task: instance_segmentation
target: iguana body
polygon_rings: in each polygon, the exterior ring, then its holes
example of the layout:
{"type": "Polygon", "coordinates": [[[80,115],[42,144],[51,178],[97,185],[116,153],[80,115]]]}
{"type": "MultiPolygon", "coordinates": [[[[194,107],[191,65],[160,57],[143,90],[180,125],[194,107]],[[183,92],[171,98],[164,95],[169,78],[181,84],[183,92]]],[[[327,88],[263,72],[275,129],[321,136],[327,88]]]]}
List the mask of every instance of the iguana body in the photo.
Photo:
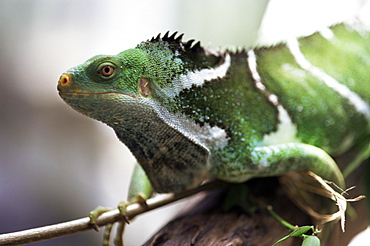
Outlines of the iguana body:
{"type": "Polygon", "coordinates": [[[294,171],[311,171],[324,178],[343,185],[343,178],[336,164],[329,155],[335,156],[344,152],[359,141],[369,142],[370,92],[370,35],[366,32],[358,32],[342,23],[326,30],[325,38],[320,31],[306,38],[290,40],[272,47],[258,48],[237,52],[212,53],[199,45],[181,41],[182,35],[158,37],[140,44],[136,48],[124,51],[115,56],[95,56],[83,64],[71,69],[61,76],[58,86],[60,96],[73,108],[90,117],[101,121],[112,127],[121,141],[126,144],[145,171],[156,192],[176,192],[198,186],[206,180],[215,178],[233,182],[242,182],[253,177],[275,176],[294,171]]]}

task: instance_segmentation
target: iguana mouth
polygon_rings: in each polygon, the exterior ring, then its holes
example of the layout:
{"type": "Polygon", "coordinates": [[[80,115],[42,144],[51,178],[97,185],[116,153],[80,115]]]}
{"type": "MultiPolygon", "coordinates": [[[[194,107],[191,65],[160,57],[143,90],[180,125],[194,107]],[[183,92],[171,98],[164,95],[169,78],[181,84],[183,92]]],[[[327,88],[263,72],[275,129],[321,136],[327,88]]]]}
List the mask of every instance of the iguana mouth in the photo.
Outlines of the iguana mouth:
{"type": "Polygon", "coordinates": [[[70,99],[71,98],[75,96],[79,96],[79,95],[83,97],[91,95],[91,96],[98,95],[108,95],[110,94],[112,95],[116,94],[114,95],[120,94],[118,95],[126,96],[135,99],[139,98],[135,95],[122,93],[116,92],[80,92],[76,91],[72,92],[64,91],[59,91],[59,95],[63,98],[65,98],[69,95],[70,99]]]}
{"type": "Polygon", "coordinates": [[[81,95],[91,95],[108,94],[118,94],[126,96],[137,99],[137,96],[129,94],[122,93],[118,92],[81,92],[77,91],[71,92],[63,91],[59,91],[59,93],[60,95],[65,94],[70,94],[74,95],[72,94],[81,95]]]}

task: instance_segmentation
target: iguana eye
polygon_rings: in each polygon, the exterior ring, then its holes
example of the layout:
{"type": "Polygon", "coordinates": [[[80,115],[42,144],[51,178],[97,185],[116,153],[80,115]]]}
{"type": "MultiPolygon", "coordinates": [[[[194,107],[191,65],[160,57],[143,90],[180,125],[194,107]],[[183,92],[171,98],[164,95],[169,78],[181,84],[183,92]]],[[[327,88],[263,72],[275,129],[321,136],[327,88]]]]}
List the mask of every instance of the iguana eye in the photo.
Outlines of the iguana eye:
{"type": "Polygon", "coordinates": [[[115,68],[113,66],[109,65],[105,65],[101,67],[99,71],[100,74],[104,77],[110,77],[114,72],[115,68]]]}

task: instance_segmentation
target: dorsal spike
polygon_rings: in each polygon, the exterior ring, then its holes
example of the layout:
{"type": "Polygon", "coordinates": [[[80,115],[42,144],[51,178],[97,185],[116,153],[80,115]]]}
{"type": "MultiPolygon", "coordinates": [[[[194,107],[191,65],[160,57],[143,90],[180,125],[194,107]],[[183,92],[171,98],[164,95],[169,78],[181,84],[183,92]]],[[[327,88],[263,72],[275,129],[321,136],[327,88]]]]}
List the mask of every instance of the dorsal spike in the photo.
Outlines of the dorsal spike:
{"type": "Polygon", "coordinates": [[[176,41],[175,36],[176,36],[178,32],[176,30],[169,38],[170,41],[176,41]]]}
{"type": "Polygon", "coordinates": [[[169,32],[168,30],[163,37],[162,40],[164,41],[168,41],[168,40],[169,36],[168,38],[169,32]]]}
{"type": "Polygon", "coordinates": [[[160,32],[157,36],[157,37],[154,38],[153,36],[151,40],[150,41],[150,42],[154,42],[159,41],[161,37],[161,33],[160,32]]]}
{"type": "Polygon", "coordinates": [[[177,38],[176,36],[178,33],[177,31],[171,34],[168,30],[164,35],[162,38],[160,33],[158,36],[154,38],[154,37],[150,40],[148,40],[148,42],[154,43],[163,41],[168,43],[171,44],[172,49],[176,49],[181,50],[185,52],[188,51],[196,53],[204,53],[205,51],[203,47],[202,49],[200,42],[196,42],[196,44],[194,39],[184,42],[182,40],[184,34],[180,34],[177,38]]]}
{"type": "Polygon", "coordinates": [[[188,41],[184,44],[184,48],[186,49],[189,49],[192,45],[192,43],[196,40],[192,39],[188,41]]]}
{"type": "Polygon", "coordinates": [[[205,50],[201,47],[200,42],[199,40],[195,45],[191,47],[191,50],[195,52],[199,52],[197,53],[202,52],[205,50]]]}
{"type": "Polygon", "coordinates": [[[175,41],[180,43],[181,42],[184,35],[185,34],[180,34],[175,40],[175,41]]]}

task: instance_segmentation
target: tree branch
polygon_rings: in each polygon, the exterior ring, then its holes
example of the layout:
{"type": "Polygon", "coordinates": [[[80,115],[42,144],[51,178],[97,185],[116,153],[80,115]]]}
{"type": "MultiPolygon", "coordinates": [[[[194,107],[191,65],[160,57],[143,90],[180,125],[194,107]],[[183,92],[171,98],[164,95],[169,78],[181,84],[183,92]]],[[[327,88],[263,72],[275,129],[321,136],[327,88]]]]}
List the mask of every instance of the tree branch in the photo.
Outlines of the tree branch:
{"type": "MultiPolygon", "coordinates": [[[[84,231],[93,229],[94,228],[88,217],[85,217],[80,219],[52,225],[37,228],[15,232],[0,235],[0,245],[12,246],[15,245],[22,245],[46,240],[73,234],[84,231]]],[[[128,205],[127,210],[127,217],[131,219],[135,216],[168,204],[200,192],[213,189],[227,185],[228,184],[218,181],[212,181],[194,189],[182,192],[177,194],[159,195],[153,198],[147,200],[147,206],[142,206],[136,203],[128,205]]],[[[124,219],[117,208],[110,211],[105,213],[98,217],[96,223],[99,227],[119,221],[124,219]]]]}
{"type": "MultiPolygon", "coordinates": [[[[293,225],[318,225],[318,221],[310,217],[295,205],[287,195],[286,190],[281,184],[281,178],[272,177],[252,179],[246,182],[250,194],[247,195],[251,201],[258,205],[253,213],[247,213],[237,207],[230,210],[226,213],[221,209],[228,193],[221,193],[222,189],[207,194],[204,198],[172,220],[149,239],[144,245],[149,246],[198,245],[211,245],[215,246],[236,245],[271,245],[291,232],[279,222],[266,212],[266,204],[271,205],[277,214],[293,225]]],[[[345,234],[340,229],[339,223],[320,224],[322,245],[330,245],[343,246],[347,245],[353,237],[369,226],[365,200],[351,203],[351,215],[347,216],[345,234]]],[[[367,164],[359,167],[345,179],[348,186],[356,186],[355,194],[364,194],[365,167],[369,163],[365,162],[367,164]]],[[[317,211],[324,214],[331,212],[326,210],[334,205],[326,203],[327,198],[322,200],[319,196],[313,196],[312,207],[317,211]]],[[[341,167],[352,161],[355,156],[356,152],[336,159],[341,167]]],[[[302,245],[302,240],[298,238],[290,238],[277,245],[285,246],[302,245]]],[[[245,201],[237,204],[244,205],[245,201]]],[[[240,198],[243,194],[240,189],[240,198]]],[[[254,204],[246,204],[249,207],[254,204]]]]}

